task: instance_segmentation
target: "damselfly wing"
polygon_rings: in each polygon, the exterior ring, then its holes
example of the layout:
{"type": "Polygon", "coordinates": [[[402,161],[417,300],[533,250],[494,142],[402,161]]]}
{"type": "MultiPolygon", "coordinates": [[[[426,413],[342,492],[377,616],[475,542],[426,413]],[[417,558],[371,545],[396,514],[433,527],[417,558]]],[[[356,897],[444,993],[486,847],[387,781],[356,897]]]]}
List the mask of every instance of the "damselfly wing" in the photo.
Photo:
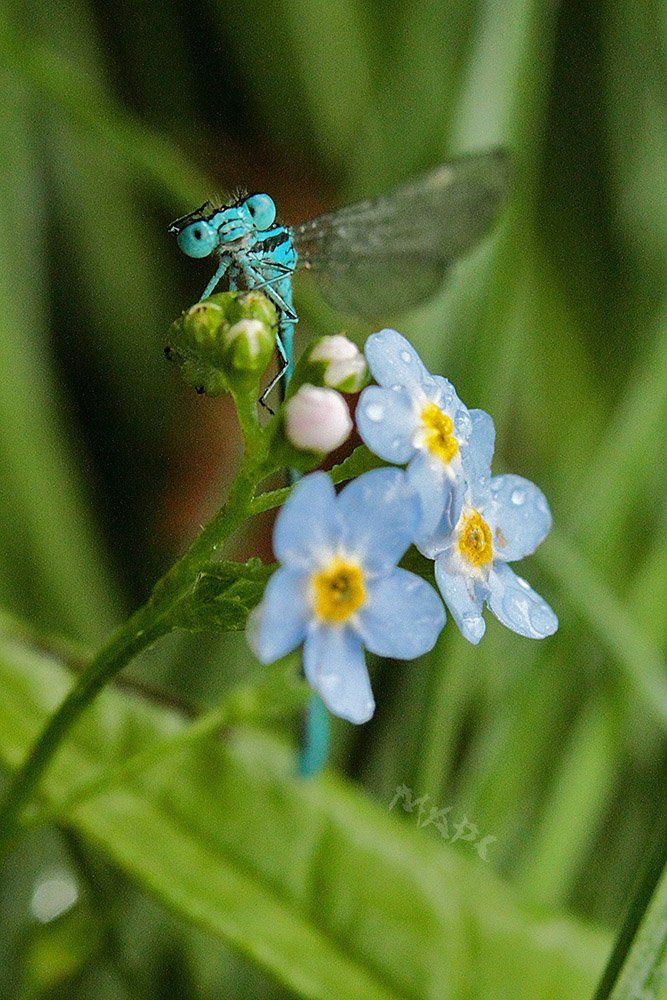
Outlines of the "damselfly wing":
{"type": "Polygon", "coordinates": [[[510,184],[510,161],[503,151],[496,150],[465,156],[439,166],[383,195],[348,206],[294,226],[291,230],[297,255],[297,267],[311,271],[321,292],[330,304],[339,311],[372,318],[396,314],[426,300],[438,291],[450,266],[472,249],[489,227],[510,184]]]}

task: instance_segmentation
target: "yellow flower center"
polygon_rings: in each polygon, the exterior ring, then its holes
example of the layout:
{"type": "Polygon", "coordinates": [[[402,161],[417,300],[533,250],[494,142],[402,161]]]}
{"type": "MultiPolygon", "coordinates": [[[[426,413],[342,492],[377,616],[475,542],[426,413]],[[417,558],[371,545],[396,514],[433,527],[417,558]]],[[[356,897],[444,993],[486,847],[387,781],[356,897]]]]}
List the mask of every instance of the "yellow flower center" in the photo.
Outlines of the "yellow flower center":
{"type": "Polygon", "coordinates": [[[478,567],[488,564],[493,559],[493,551],[491,530],[488,525],[477,511],[472,510],[463,514],[459,530],[457,546],[460,554],[468,560],[473,566],[478,567]]]}
{"type": "Polygon", "coordinates": [[[448,464],[458,452],[459,448],[458,442],[453,432],[454,428],[452,419],[434,403],[429,403],[422,409],[421,418],[425,432],[424,439],[426,446],[430,452],[441,460],[444,464],[448,464]]]}
{"type": "Polygon", "coordinates": [[[315,614],[320,620],[329,623],[339,623],[347,620],[363,603],[365,599],[364,580],[362,570],[356,563],[337,558],[334,558],[325,569],[313,574],[311,581],[315,614]]]}

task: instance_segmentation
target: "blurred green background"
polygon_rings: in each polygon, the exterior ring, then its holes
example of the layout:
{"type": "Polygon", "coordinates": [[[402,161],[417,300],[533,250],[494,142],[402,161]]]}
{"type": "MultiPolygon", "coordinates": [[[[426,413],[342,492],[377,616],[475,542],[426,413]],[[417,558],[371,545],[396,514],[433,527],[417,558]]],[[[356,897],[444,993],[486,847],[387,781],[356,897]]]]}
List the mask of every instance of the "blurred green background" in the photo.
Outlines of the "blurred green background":
{"type": "MultiPolygon", "coordinates": [[[[159,998],[350,996],[497,998],[590,996],[599,977],[664,800],[667,567],[664,448],[667,408],[667,310],[664,294],[666,209],[664,7],[656,1],[404,0],[289,0],[169,4],[3,1],[0,26],[0,605],[43,630],[92,648],[138,603],[220,501],[239,452],[233,413],[227,403],[192,397],[161,357],[166,328],[201,293],[210,269],[181,257],[165,231],[171,218],[238,186],[271,192],[288,223],[383,188],[456,153],[504,143],[517,160],[516,188],[492,237],[455,271],[438,299],[408,317],[389,317],[418,347],[429,367],[451,378],[467,404],[490,410],[497,424],[497,464],[537,481],[553,503],[555,531],[524,570],[557,611],[562,625],[555,639],[534,645],[492,623],[480,648],[467,646],[450,622],[433,654],[415,664],[379,663],[373,676],[378,712],[366,727],[335,726],[334,766],[343,778],[332,791],[265,791],[261,765],[241,747],[246,777],[227,792],[212,829],[231,821],[225,850],[251,845],[241,868],[266,880],[268,898],[289,903],[312,932],[329,936],[359,977],[331,992],[300,964],[317,948],[284,925],[287,958],[261,946],[253,930],[177,905],[166,888],[73,824],[36,830],[23,839],[0,880],[0,997],[159,998]],[[366,881],[381,889],[396,928],[420,925],[421,893],[438,892],[434,865],[448,883],[441,927],[462,942],[460,951],[435,958],[437,935],[402,953],[379,920],[366,881]],[[494,836],[485,863],[468,842],[448,843],[416,814],[388,808],[399,784],[494,836]],[[292,899],[253,844],[260,808],[287,872],[318,855],[318,878],[292,899]],[[412,889],[365,853],[379,824],[385,861],[403,858],[412,889]],[[550,947],[574,973],[552,972],[539,949],[550,947]],[[64,912],[39,910],[50,885],[64,912]],[[492,926],[504,943],[495,956],[484,944],[492,926]],[[359,882],[356,920],[342,912],[359,882]]],[[[215,705],[233,685],[260,676],[241,637],[173,637],[133,665],[129,673],[194,704],[215,705]]],[[[324,310],[310,287],[300,294],[301,334],[371,331],[324,310]]],[[[268,519],[229,552],[269,556],[268,519]]],[[[5,655],[0,701],[13,705],[13,666],[5,655]]],[[[0,722],[0,757],[15,763],[9,744],[0,722]]],[[[295,729],[288,718],[273,729],[291,739],[295,729]]],[[[172,775],[183,784],[198,758],[172,775]]]]}

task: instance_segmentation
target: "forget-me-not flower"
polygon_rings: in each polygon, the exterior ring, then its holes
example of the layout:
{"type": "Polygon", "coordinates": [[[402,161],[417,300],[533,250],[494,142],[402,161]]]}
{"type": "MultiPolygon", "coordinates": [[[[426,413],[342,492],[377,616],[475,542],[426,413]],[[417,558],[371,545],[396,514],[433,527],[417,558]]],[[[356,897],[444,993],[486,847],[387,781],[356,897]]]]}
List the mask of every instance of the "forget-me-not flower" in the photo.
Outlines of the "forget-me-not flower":
{"type": "Polygon", "coordinates": [[[396,565],[413,540],[419,517],[419,504],[402,470],[382,468],[365,474],[348,484],[337,497],[328,474],[316,471],[299,482],[277,517],[273,537],[274,552],[281,565],[270,579],[262,601],[251,617],[247,635],[251,646],[261,662],[270,663],[303,644],[303,666],[306,678],[332,713],[357,724],[369,720],[375,708],[363,648],[378,655],[407,660],[431,650],[445,623],[445,611],[439,596],[426,581],[396,565]]]}
{"type": "MultiPolygon", "coordinates": [[[[544,638],[556,632],[558,621],[552,609],[508,564],[531,554],[549,532],[552,523],[549,507],[543,494],[533,483],[517,475],[490,476],[483,474],[472,479],[467,485],[459,518],[445,544],[428,545],[421,550],[434,559],[436,581],[446,604],[464,637],[477,644],[485,632],[485,623],[482,613],[484,603],[504,625],[521,635],[532,638],[544,638]]],[[[483,469],[483,454],[477,454],[477,461],[483,469]]]]}
{"type": "Polygon", "coordinates": [[[358,430],[368,448],[386,461],[401,465],[407,463],[408,481],[420,498],[422,513],[416,536],[417,541],[444,542],[459,518],[463,503],[466,482],[480,473],[475,464],[475,453],[493,447],[493,423],[484,411],[467,409],[448,380],[428,372],[417,353],[407,340],[395,330],[387,329],[368,337],[365,352],[371,373],[378,384],[367,387],[361,395],[355,414],[358,430]]]}

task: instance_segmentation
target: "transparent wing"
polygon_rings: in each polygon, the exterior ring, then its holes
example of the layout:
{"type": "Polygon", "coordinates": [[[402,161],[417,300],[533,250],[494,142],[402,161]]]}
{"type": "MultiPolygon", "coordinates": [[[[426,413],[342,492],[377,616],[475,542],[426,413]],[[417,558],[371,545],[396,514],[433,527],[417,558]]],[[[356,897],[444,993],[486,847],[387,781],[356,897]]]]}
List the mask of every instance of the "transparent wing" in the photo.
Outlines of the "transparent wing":
{"type": "Polygon", "coordinates": [[[298,266],[311,270],[323,295],[337,310],[371,318],[403,311],[427,299],[437,291],[451,263],[468,252],[488,228],[509,185],[511,171],[508,157],[501,150],[466,156],[441,166],[380,197],[349,206],[295,226],[292,231],[299,258],[298,266]]]}

